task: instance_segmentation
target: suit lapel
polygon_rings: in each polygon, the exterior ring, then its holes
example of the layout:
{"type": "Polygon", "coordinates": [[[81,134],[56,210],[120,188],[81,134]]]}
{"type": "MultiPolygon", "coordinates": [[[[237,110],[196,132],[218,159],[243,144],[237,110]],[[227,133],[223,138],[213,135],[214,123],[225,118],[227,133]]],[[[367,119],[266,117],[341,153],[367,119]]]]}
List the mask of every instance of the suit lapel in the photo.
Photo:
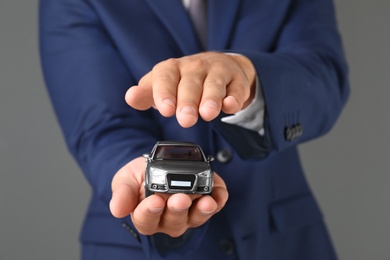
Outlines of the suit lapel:
{"type": "Polygon", "coordinates": [[[200,47],[190,20],[184,7],[181,0],[145,0],[150,6],[173,37],[178,44],[185,55],[196,53],[200,51],[200,47]]]}
{"type": "Polygon", "coordinates": [[[236,18],[239,7],[240,0],[209,0],[209,13],[208,44],[208,49],[214,50],[218,50],[227,49],[229,41],[232,34],[233,28],[236,18]]]}
{"type": "MultiPolygon", "coordinates": [[[[171,0],[167,1],[157,0],[146,0],[146,1],[179,45],[184,54],[191,54],[196,53],[202,50],[199,44],[191,22],[181,0],[171,0]]],[[[234,24],[239,6],[240,0],[209,0],[208,7],[209,22],[208,29],[208,50],[221,50],[226,49],[231,36],[234,24]]]]}

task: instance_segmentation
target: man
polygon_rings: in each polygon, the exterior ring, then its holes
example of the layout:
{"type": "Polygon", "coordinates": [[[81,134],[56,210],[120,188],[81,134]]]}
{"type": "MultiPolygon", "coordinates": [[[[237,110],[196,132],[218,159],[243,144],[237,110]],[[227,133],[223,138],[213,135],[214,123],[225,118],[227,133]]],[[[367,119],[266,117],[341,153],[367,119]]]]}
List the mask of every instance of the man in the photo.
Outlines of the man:
{"type": "Polygon", "coordinates": [[[336,258],[319,209],[304,178],[296,148],[298,144],[325,134],[334,124],[346,100],[348,93],[347,72],[331,0],[297,1],[252,0],[208,1],[206,38],[191,19],[188,0],[156,1],[42,0],[40,28],[42,64],[48,89],[70,150],[93,188],[93,194],[81,237],[84,259],[329,259],[336,258]],[[149,152],[157,140],[178,140],[198,142],[206,153],[216,157],[213,167],[216,173],[214,190],[211,196],[193,196],[182,194],[144,196],[143,182],[145,162],[140,156],[149,152]],[[128,106],[123,100],[125,93],[128,106]]]}

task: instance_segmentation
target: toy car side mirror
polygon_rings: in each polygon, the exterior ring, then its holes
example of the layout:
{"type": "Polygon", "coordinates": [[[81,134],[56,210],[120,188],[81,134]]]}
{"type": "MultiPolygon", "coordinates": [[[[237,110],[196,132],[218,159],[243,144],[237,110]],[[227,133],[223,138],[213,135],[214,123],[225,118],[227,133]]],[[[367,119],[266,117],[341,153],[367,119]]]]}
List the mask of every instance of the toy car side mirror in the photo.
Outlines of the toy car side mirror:
{"type": "Polygon", "coordinates": [[[210,162],[214,161],[214,157],[210,155],[207,157],[207,161],[210,162]]]}
{"type": "Polygon", "coordinates": [[[149,159],[150,157],[150,155],[146,153],[144,153],[143,156],[144,158],[149,159]]]}

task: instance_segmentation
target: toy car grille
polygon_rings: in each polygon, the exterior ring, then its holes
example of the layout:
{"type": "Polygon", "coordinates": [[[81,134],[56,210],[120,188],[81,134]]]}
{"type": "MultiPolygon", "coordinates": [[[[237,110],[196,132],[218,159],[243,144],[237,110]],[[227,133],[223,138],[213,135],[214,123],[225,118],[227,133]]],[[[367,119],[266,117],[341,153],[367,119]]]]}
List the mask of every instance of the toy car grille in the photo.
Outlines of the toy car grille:
{"type": "Polygon", "coordinates": [[[168,184],[170,189],[190,190],[191,190],[194,184],[196,176],[192,174],[168,174],[167,176],[168,184]]]}

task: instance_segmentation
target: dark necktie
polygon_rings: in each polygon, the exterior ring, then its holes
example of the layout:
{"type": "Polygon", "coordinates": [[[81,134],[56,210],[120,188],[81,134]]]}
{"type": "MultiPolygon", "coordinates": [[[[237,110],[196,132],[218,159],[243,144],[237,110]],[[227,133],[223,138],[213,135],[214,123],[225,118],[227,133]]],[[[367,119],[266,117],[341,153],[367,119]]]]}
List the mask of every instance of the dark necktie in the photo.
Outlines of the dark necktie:
{"type": "Polygon", "coordinates": [[[207,47],[207,0],[191,0],[190,3],[188,11],[199,39],[204,49],[205,48],[207,47]]]}

